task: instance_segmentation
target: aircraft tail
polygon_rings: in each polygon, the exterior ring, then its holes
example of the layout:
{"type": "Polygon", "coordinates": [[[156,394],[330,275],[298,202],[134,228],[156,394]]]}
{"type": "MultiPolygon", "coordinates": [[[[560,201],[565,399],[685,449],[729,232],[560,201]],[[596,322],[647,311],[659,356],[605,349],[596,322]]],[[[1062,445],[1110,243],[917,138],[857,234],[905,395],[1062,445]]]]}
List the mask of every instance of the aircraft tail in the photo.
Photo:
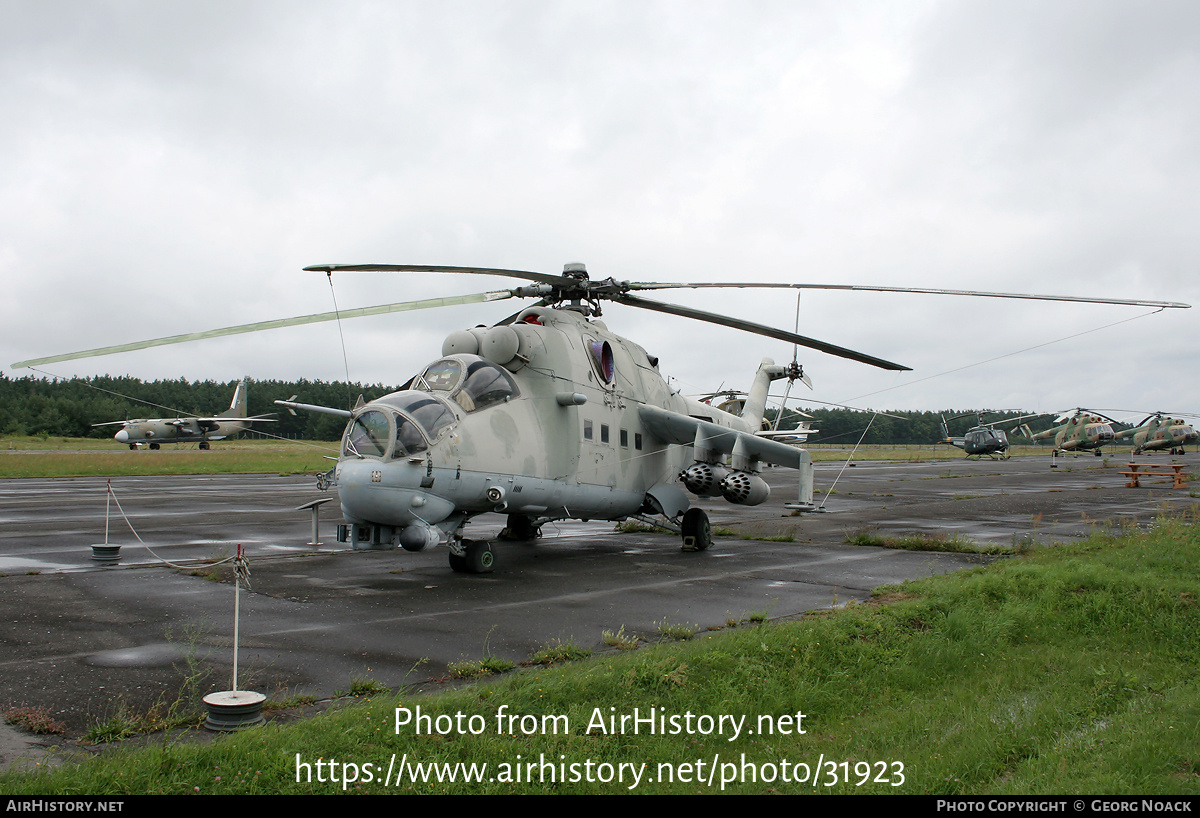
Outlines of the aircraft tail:
{"type": "Polygon", "coordinates": [[[785,367],[775,365],[771,358],[763,358],[757,372],[752,386],[748,394],[740,416],[751,423],[754,428],[760,427],[763,420],[770,382],[787,376],[785,367]]]}
{"type": "Polygon", "coordinates": [[[244,379],[239,382],[230,405],[230,409],[222,413],[217,417],[228,418],[247,418],[247,389],[246,382],[244,379]]]}

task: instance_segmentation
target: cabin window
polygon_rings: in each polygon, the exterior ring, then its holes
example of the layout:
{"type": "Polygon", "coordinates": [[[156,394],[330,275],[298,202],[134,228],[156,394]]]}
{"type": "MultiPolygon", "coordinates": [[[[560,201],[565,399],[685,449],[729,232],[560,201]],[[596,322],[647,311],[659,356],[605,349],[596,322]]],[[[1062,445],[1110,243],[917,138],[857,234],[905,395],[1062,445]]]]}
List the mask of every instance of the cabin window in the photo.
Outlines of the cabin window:
{"type": "Polygon", "coordinates": [[[392,457],[397,458],[422,452],[427,449],[427,444],[417,424],[413,421],[397,413],[394,417],[396,425],[396,443],[393,449],[392,457]]]}
{"type": "Polygon", "coordinates": [[[608,444],[610,439],[609,430],[609,426],[606,424],[601,424],[601,443],[608,444]]]}
{"type": "Polygon", "coordinates": [[[448,406],[436,399],[428,398],[422,401],[415,401],[404,407],[406,412],[414,418],[426,432],[431,440],[435,440],[442,429],[454,422],[455,416],[448,406]]]}
{"type": "Polygon", "coordinates": [[[442,359],[429,366],[420,378],[429,390],[450,391],[458,382],[461,372],[461,365],[453,359],[442,359]]]}
{"type": "Polygon", "coordinates": [[[467,374],[461,390],[454,395],[455,400],[468,412],[476,411],[508,400],[519,393],[515,383],[505,370],[496,364],[480,359],[470,363],[467,368],[467,374]]]}
{"type": "Polygon", "coordinates": [[[593,421],[584,419],[583,436],[585,440],[593,440],[593,421]]]}
{"type": "Polygon", "coordinates": [[[623,448],[628,448],[628,431],[622,428],[619,433],[620,445],[623,448]]]}
{"type": "Polygon", "coordinates": [[[389,443],[389,427],[386,415],[378,411],[366,411],[351,422],[347,428],[343,450],[344,455],[356,455],[376,457],[382,457],[386,451],[389,443]]]}
{"type": "Polygon", "coordinates": [[[635,445],[635,450],[642,450],[643,446],[642,437],[641,433],[635,433],[634,437],[635,445]]]}

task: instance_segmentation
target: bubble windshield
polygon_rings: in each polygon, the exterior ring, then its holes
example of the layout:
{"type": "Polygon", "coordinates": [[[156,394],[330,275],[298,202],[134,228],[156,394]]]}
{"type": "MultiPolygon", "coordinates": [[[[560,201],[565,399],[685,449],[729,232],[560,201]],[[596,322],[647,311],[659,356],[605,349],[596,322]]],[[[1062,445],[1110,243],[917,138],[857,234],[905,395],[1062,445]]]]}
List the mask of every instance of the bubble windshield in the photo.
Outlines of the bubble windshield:
{"type": "Polygon", "coordinates": [[[390,449],[392,457],[401,457],[426,451],[431,441],[436,441],[443,430],[455,422],[456,417],[450,406],[440,399],[426,392],[407,390],[386,395],[374,402],[371,408],[363,412],[348,424],[342,452],[348,456],[385,457],[390,449]],[[397,411],[382,411],[383,406],[397,411]]]}

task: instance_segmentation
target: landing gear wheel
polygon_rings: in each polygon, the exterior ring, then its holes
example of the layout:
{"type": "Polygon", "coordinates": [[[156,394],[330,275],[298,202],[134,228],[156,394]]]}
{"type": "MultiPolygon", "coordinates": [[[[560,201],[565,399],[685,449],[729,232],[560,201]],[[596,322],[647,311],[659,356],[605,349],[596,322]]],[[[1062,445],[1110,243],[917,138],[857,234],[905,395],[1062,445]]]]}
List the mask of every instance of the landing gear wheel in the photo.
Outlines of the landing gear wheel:
{"type": "Polygon", "coordinates": [[[127,445],[129,445],[129,449],[135,451],[139,448],[138,447],[136,443],[131,443],[127,445]]]}
{"type": "Polygon", "coordinates": [[[149,448],[152,450],[158,450],[161,446],[157,443],[153,442],[149,444],[149,448]]]}
{"type": "Polygon", "coordinates": [[[706,512],[702,509],[694,507],[685,512],[681,524],[684,551],[704,551],[712,544],[711,527],[706,512]]]}
{"type": "Polygon", "coordinates": [[[465,573],[468,571],[465,557],[458,555],[451,551],[448,558],[449,564],[453,571],[457,573],[465,573]]]}
{"type": "Polygon", "coordinates": [[[473,541],[463,540],[465,552],[463,559],[466,572],[477,574],[492,572],[494,568],[495,556],[489,541],[473,541]]]}
{"type": "Polygon", "coordinates": [[[203,450],[207,450],[211,447],[207,441],[203,441],[199,443],[199,449],[203,450]]]}
{"type": "Polygon", "coordinates": [[[530,517],[518,514],[509,514],[506,527],[500,534],[500,538],[505,540],[527,542],[537,539],[541,536],[541,527],[535,525],[530,517]]]}

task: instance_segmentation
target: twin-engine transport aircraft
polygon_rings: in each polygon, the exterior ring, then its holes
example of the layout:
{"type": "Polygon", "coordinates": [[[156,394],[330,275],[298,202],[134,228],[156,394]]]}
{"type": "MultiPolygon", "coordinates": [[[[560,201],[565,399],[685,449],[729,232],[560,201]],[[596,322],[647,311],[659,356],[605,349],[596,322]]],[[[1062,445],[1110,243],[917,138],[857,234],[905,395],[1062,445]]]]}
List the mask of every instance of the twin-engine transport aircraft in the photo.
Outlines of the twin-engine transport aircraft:
{"type": "Polygon", "coordinates": [[[225,439],[247,429],[251,422],[273,422],[273,419],[262,416],[247,418],[247,388],[244,380],[239,382],[228,410],[212,417],[186,417],[130,420],[93,424],[93,426],[120,425],[121,429],[114,435],[114,439],[129,446],[134,451],[141,445],[146,445],[156,451],[162,443],[198,443],[200,449],[209,449],[209,441],[225,439]]]}

